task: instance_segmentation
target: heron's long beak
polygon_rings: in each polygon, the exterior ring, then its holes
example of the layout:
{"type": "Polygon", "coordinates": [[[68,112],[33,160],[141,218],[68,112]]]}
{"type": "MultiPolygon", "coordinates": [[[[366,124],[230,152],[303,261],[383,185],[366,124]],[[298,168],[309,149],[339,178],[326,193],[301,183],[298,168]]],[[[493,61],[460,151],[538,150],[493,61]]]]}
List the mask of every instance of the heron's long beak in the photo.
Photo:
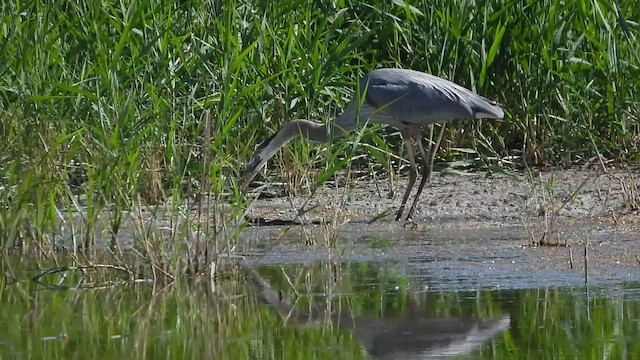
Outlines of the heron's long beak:
{"type": "Polygon", "coordinates": [[[248,183],[249,185],[250,181],[243,177],[241,177],[239,181],[239,188],[242,195],[246,195],[248,187],[248,183]]]}
{"type": "Polygon", "coordinates": [[[243,173],[240,178],[239,184],[241,192],[244,194],[246,194],[248,187],[262,161],[259,156],[254,156],[251,161],[247,165],[243,173]]]}
{"type": "Polygon", "coordinates": [[[243,194],[246,194],[247,189],[249,184],[253,178],[256,173],[263,167],[269,157],[265,154],[265,150],[278,133],[276,133],[261,143],[257,148],[252,157],[250,161],[246,166],[244,171],[240,179],[240,188],[243,194]]]}

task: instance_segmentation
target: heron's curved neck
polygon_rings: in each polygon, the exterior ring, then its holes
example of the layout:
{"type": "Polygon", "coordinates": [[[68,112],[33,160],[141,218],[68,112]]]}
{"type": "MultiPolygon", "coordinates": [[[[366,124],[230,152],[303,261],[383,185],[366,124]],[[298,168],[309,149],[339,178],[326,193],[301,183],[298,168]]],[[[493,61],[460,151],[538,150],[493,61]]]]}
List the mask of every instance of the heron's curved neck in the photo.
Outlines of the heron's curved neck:
{"type": "Polygon", "coordinates": [[[264,166],[268,160],[280,149],[292,140],[300,136],[311,142],[320,143],[326,143],[330,136],[334,138],[343,136],[348,133],[352,127],[349,123],[348,129],[341,128],[339,124],[337,129],[332,129],[333,134],[328,134],[326,125],[317,123],[310,121],[301,119],[291,121],[285,125],[273,136],[265,141],[258,147],[257,152],[253,159],[255,163],[248,167],[249,170],[245,170],[246,174],[254,173],[264,166]]]}
{"type": "Polygon", "coordinates": [[[282,144],[282,146],[294,139],[300,136],[311,142],[323,143],[327,143],[327,133],[325,125],[306,120],[301,119],[291,121],[282,128],[275,137],[273,143],[276,144],[282,144]]]}
{"type": "Polygon", "coordinates": [[[294,139],[300,136],[304,137],[308,141],[320,143],[326,143],[328,139],[325,125],[301,119],[291,121],[285,125],[271,138],[265,141],[261,147],[264,146],[261,157],[262,162],[258,167],[262,167],[266,162],[271,157],[281,148],[294,139]]]}

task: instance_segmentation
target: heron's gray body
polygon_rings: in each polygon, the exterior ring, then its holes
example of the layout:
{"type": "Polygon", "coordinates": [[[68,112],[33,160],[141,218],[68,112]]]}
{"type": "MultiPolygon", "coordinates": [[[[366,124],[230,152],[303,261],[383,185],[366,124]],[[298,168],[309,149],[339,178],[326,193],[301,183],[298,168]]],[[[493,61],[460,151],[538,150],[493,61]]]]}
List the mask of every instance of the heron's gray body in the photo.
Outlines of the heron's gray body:
{"type": "MultiPolygon", "coordinates": [[[[431,124],[448,122],[454,119],[477,118],[491,118],[498,119],[504,116],[503,110],[494,102],[450,81],[425,73],[413,70],[384,68],[372,71],[360,80],[358,90],[343,112],[333,123],[340,130],[331,132],[334,137],[343,135],[367,124],[378,123],[390,125],[399,129],[406,144],[411,168],[409,183],[396,219],[400,217],[409,194],[416,180],[417,172],[412,148],[410,142],[415,140],[422,156],[423,165],[427,166],[426,155],[421,142],[421,127],[431,124]]],[[[304,136],[308,141],[327,142],[330,136],[326,126],[305,120],[295,120],[288,123],[275,134],[260,145],[247,167],[243,176],[249,181],[251,176],[256,172],[283,146],[297,136],[304,136]]],[[[425,182],[431,174],[428,168],[428,176],[423,176],[408,218],[412,215],[425,182]]]]}
{"type": "Polygon", "coordinates": [[[386,68],[373,71],[362,78],[359,83],[360,100],[356,94],[350,102],[342,115],[337,118],[335,123],[343,128],[351,130],[357,127],[363,120],[372,123],[382,123],[398,127],[421,127],[429,124],[447,122],[454,119],[471,118],[500,118],[504,116],[503,110],[492,101],[452,82],[426,73],[408,69],[391,69],[386,68]],[[357,111],[359,103],[363,103],[358,113],[358,123],[354,122],[354,116],[357,111]]]}

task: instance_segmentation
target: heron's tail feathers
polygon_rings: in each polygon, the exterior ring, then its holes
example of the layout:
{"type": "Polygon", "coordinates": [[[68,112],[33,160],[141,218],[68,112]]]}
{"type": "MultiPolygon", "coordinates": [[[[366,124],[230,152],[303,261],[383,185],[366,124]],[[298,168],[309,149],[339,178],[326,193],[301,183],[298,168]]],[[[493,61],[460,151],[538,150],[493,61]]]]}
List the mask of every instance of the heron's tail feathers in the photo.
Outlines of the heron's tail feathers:
{"type": "Polygon", "coordinates": [[[502,119],[504,116],[504,112],[502,108],[494,101],[484,98],[483,99],[474,103],[473,109],[475,118],[481,118],[502,119]]]}

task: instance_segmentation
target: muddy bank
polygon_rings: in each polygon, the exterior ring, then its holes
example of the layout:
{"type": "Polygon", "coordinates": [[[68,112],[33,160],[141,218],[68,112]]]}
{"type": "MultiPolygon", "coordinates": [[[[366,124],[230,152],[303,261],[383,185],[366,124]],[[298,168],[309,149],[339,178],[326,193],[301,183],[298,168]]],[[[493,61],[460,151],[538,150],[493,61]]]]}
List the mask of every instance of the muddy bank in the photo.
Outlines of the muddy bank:
{"type": "MultiPolygon", "coordinates": [[[[462,220],[477,222],[477,226],[493,226],[503,222],[532,222],[554,215],[557,220],[572,222],[604,222],[614,226],[625,225],[637,227],[640,222],[640,212],[633,208],[634,196],[636,202],[640,201],[640,193],[633,192],[639,168],[628,171],[611,167],[604,173],[600,170],[584,170],[576,169],[545,171],[537,171],[530,175],[522,173],[487,175],[483,173],[471,173],[465,174],[441,172],[433,175],[431,183],[427,185],[418,204],[413,220],[419,224],[448,223],[462,220]]],[[[367,222],[385,211],[392,212],[384,221],[393,221],[393,212],[399,206],[407,179],[396,180],[390,188],[388,180],[370,181],[352,181],[346,186],[335,186],[329,183],[319,189],[314,197],[274,197],[257,199],[247,213],[248,217],[268,220],[294,220],[299,208],[308,200],[305,209],[311,209],[301,217],[309,221],[367,222]]],[[[275,186],[271,186],[268,191],[272,193],[283,193],[275,186]]],[[[409,205],[413,198],[409,197],[409,205]]]]}
{"type": "MultiPolygon", "coordinates": [[[[585,263],[584,248],[588,247],[588,283],[606,285],[640,282],[640,213],[629,208],[632,182],[627,171],[611,169],[606,173],[572,169],[540,172],[531,177],[522,174],[485,176],[481,174],[468,175],[436,173],[421,199],[414,218],[416,225],[393,220],[394,214],[373,223],[367,222],[382,212],[395,209],[399,204],[406,180],[399,181],[394,185],[395,197],[387,200],[386,182],[353,182],[350,187],[323,186],[305,207],[311,210],[302,216],[304,220],[317,223],[309,225],[251,226],[241,236],[251,245],[245,254],[250,263],[258,265],[291,264],[310,264],[318,261],[357,262],[384,262],[405,272],[420,286],[432,289],[521,288],[547,286],[583,286],[585,281],[584,269],[585,263]],[[543,236],[563,246],[531,246],[543,236]],[[326,247],[333,240],[335,249],[326,247]]],[[[298,208],[304,204],[307,198],[271,198],[256,200],[247,216],[267,221],[294,220],[298,208]]]]}
{"type": "MultiPolygon", "coordinates": [[[[300,217],[312,225],[293,225],[297,211],[309,198],[272,197],[256,200],[247,211],[247,217],[280,225],[243,227],[240,223],[228,223],[223,228],[222,245],[231,239],[234,254],[240,255],[248,265],[308,265],[323,261],[342,263],[380,262],[394,264],[428,288],[467,289],[483,287],[579,286],[584,283],[584,246],[589,244],[589,282],[595,284],[627,283],[640,280],[640,212],[631,209],[634,181],[626,171],[610,168],[607,173],[572,169],[540,172],[531,177],[524,174],[502,175],[435,173],[419,202],[413,223],[392,220],[407,180],[394,181],[392,189],[396,195],[389,199],[387,180],[350,182],[347,186],[324,185],[305,205],[309,211],[300,217]],[[543,237],[549,242],[567,246],[531,246],[543,237]],[[390,211],[390,215],[372,223],[368,222],[384,211],[390,211]]],[[[106,211],[91,229],[83,229],[81,212],[66,221],[50,237],[57,247],[73,249],[84,239],[83,231],[89,231],[98,249],[114,242],[123,249],[147,239],[166,247],[185,239],[187,245],[211,240],[207,231],[229,203],[199,213],[197,208],[178,208],[180,214],[169,208],[156,207],[127,214],[115,236],[109,229],[110,217],[106,211]],[[219,211],[217,218],[212,211],[219,211]]]]}

